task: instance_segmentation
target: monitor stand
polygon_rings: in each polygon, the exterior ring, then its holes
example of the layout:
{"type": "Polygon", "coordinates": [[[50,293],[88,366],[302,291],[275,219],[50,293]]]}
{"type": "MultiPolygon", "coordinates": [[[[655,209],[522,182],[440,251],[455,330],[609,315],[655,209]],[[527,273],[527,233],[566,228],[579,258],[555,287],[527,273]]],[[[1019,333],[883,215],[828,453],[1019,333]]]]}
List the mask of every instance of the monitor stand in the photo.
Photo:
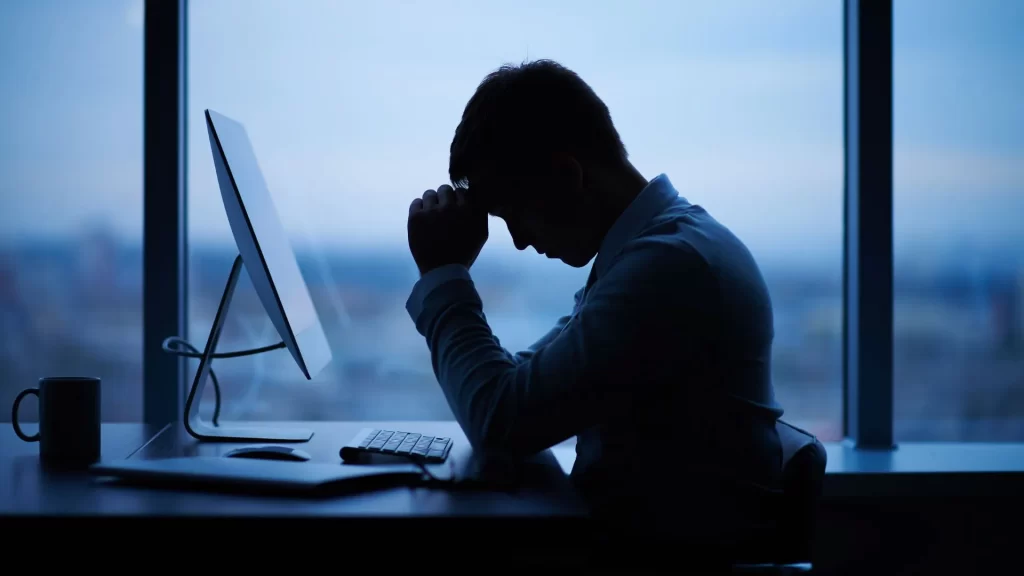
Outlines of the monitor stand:
{"type": "Polygon", "coordinates": [[[312,430],[298,428],[276,428],[257,426],[213,426],[203,421],[199,414],[199,402],[202,396],[213,358],[243,264],[242,258],[239,254],[235,259],[203,353],[186,402],[184,417],[184,426],[188,433],[195,438],[202,441],[227,442],[306,442],[314,435],[312,430]]]}

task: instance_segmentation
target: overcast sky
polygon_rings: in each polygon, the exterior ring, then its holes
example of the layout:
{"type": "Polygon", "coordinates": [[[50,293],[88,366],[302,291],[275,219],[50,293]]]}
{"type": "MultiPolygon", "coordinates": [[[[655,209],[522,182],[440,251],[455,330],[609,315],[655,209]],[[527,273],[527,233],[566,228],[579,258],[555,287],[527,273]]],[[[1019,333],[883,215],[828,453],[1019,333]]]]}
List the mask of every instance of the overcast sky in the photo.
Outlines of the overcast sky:
{"type": "MultiPolygon", "coordinates": [[[[216,183],[202,112],[209,107],[245,123],[283,220],[297,242],[324,247],[404,247],[406,210],[411,197],[446,181],[448,147],[463,107],[482,76],[504,62],[551,57],[576,70],[607,103],[634,162],[646,177],[666,172],[687,199],[704,206],[762,255],[835,258],[840,254],[842,207],[842,0],[717,1],[645,0],[466,1],[192,0],[189,26],[189,216],[192,241],[231,241],[216,183]]],[[[142,201],[142,0],[8,0],[0,5],[0,234],[6,238],[74,236],[91,226],[106,228],[127,239],[140,238],[142,201]]],[[[1024,239],[1019,223],[1024,201],[1024,1],[899,0],[895,15],[896,244],[1024,239]]],[[[512,247],[503,226],[495,220],[491,240],[498,250],[512,247]]]]}

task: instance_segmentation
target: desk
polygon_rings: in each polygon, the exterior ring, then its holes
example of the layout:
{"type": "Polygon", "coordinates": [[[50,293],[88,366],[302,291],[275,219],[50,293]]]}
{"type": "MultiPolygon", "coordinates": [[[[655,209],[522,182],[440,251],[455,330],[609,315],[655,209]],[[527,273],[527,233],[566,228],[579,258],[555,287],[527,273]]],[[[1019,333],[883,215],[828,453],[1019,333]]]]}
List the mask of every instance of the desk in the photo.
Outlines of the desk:
{"type": "MultiPolygon", "coordinates": [[[[481,546],[507,541],[495,538],[495,532],[515,533],[518,544],[535,544],[543,548],[567,550],[587,531],[586,511],[560,465],[549,450],[513,468],[501,468],[500,473],[515,484],[510,490],[451,491],[421,488],[398,488],[330,499],[272,498],[112,485],[83,473],[52,473],[39,468],[38,445],[20,442],[8,424],[0,426],[0,523],[16,527],[29,519],[50,524],[46,529],[72,524],[83,530],[74,519],[113,520],[131,530],[137,530],[138,521],[161,519],[187,523],[189,531],[199,530],[214,538],[226,529],[224,521],[234,520],[231,529],[273,535],[309,533],[308,529],[292,531],[287,522],[308,524],[313,520],[330,520],[332,532],[344,531],[346,539],[356,542],[363,533],[369,541],[379,539],[379,529],[429,531],[443,525],[442,536],[463,542],[475,541],[481,546]]],[[[459,426],[453,422],[285,422],[266,425],[305,427],[315,431],[311,441],[296,445],[311,455],[314,462],[341,463],[337,450],[363,427],[409,430],[450,437],[455,443],[449,458],[460,477],[488,478],[493,471],[474,457],[459,426]]],[[[190,437],[178,423],[157,430],[146,425],[105,423],[102,429],[102,459],[109,460],[221,454],[245,444],[232,443],[199,443],[190,437]]]]}

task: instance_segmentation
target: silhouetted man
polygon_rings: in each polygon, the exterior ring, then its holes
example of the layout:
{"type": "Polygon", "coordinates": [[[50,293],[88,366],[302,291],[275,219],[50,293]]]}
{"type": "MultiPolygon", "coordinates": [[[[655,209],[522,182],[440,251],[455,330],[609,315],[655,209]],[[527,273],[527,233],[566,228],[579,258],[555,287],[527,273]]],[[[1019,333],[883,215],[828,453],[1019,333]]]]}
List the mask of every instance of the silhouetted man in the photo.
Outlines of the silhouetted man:
{"type": "Polygon", "coordinates": [[[630,162],[605,105],[577,74],[549,60],[504,67],[486,76],[468,103],[451,145],[449,171],[451,183],[426,192],[411,203],[408,222],[409,246],[421,273],[406,306],[429,347],[434,371],[449,404],[474,449],[526,456],[577,436],[577,457],[571,477],[600,520],[641,540],[707,544],[728,553],[756,535],[758,493],[779,485],[781,453],[774,425],[782,411],[774,398],[770,366],[773,320],[769,295],[756,263],[741,241],[700,207],[682,198],[664,173],[648,181],[630,162]],[[526,352],[506,351],[490,331],[470,270],[488,236],[488,214],[503,219],[518,250],[533,246],[538,253],[580,268],[594,260],[586,286],[576,293],[572,310],[526,352]]]}

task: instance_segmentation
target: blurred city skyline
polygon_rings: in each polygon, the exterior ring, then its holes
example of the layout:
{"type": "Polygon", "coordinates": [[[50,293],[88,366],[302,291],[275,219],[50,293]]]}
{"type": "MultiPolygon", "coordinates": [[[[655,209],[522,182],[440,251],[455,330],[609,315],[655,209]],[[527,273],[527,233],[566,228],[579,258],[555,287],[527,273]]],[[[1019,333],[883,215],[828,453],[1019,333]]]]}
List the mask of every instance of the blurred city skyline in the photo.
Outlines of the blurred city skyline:
{"type": "MultiPolygon", "coordinates": [[[[428,351],[402,306],[416,274],[402,253],[348,254],[299,252],[299,261],[332,348],[333,358],[324,371],[307,382],[285,350],[215,363],[224,395],[223,417],[230,420],[451,419],[451,414],[431,371],[428,351]]],[[[995,265],[979,270],[896,270],[894,312],[896,433],[899,440],[1004,441],[1024,437],[1024,269],[995,265]]],[[[0,395],[8,400],[42,371],[96,375],[104,379],[104,419],[112,421],[137,421],[141,407],[141,250],[99,233],[74,244],[54,242],[0,252],[0,361],[8,377],[0,395]]],[[[773,302],[776,334],[772,363],[773,381],[787,421],[806,427],[827,441],[842,437],[841,285],[815,269],[765,267],[764,271],[773,302]]],[[[481,258],[474,275],[490,325],[503,345],[512,352],[524,349],[570,308],[571,295],[584,279],[527,266],[512,266],[502,258],[481,258]]],[[[228,249],[191,249],[189,275],[189,338],[199,347],[208,332],[234,252],[228,249]]],[[[265,345],[279,338],[244,273],[221,342],[222,350],[265,345]]],[[[208,417],[214,400],[209,390],[202,406],[208,417]]],[[[34,404],[25,410],[26,419],[33,419],[34,404]]]]}

